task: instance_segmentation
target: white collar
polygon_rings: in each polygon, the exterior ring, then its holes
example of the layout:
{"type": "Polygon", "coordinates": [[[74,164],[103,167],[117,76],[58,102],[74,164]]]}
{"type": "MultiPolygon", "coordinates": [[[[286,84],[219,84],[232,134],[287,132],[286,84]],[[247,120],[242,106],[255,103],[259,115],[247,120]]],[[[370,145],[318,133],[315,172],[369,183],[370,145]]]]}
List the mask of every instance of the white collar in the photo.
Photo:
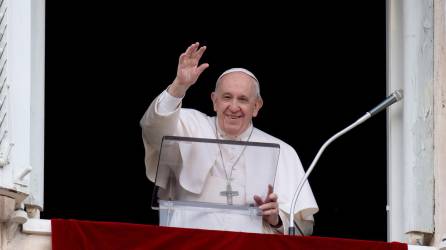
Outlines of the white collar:
{"type": "Polygon", "coordinates": [[[253,126],[252,121],[250,124],[247,129],[238,136],[234,138],[231,138],[227,136],[225,132],[221,129],[218,123],[217,117],[214,117],[215,121],[213,122],[215,123],[217,128],[218,138],[216,139],[229,139],[239,141],[247,141],[250,136],[251,132],[252,129],[253,131],[253,126]]]}

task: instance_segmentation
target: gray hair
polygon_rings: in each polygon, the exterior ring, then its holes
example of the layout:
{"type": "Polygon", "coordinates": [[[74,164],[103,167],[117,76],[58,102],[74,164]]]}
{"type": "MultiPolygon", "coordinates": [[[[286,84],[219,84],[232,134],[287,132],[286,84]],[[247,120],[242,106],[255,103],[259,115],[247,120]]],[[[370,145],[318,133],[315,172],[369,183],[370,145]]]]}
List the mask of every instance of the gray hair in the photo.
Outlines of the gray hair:
{"type": "Polygon", "coordinates": [[[215,90],[217,90],[218,87],[221,79],[224,75],[234,72],[240,72],[244,73],[249,76],[255,81],[252,82],[254,82],[256,94],[258,98],[261,98],[260,91],[259,81],[258,80],[253,73],[246,69],[242,68],[232,68],[223,72],[219,77],[216,82],[215,90]]]}

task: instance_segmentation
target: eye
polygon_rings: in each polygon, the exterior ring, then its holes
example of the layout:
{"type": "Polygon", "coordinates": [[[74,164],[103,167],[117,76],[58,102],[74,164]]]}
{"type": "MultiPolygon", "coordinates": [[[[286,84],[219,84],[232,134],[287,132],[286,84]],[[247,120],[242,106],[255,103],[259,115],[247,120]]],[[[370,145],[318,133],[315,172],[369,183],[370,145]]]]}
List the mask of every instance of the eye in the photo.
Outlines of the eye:
{"type": "Polygon", "coordinates": [[[224,100],[228,100],[232,98],[231,97],[230,95],[224,95],[223,98],[224,100]]]}
{"type": "Polygon", "coordinates": [[[241,97],[240,96],[239,101],[243,103],[248,103],[249,101],[250,100],[246,97],[241,97]]]}

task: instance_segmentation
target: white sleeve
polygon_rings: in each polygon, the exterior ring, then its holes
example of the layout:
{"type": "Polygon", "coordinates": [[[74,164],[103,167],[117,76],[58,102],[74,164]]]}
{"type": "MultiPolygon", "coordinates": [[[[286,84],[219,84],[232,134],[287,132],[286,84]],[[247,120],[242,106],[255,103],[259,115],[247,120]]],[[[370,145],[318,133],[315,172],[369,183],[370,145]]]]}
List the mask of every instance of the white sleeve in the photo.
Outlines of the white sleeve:
{"type": "Polygon", "coordinates": [[[163,91],[158,100],[157,104],[157,108],[156,110],[162,115],[167,115],[177,110],[177,109],[180,105],[182,100],[182,98],[178,98],[173,96],[167,92],[167,90],[166,90],[164,91],[163,91]]]}

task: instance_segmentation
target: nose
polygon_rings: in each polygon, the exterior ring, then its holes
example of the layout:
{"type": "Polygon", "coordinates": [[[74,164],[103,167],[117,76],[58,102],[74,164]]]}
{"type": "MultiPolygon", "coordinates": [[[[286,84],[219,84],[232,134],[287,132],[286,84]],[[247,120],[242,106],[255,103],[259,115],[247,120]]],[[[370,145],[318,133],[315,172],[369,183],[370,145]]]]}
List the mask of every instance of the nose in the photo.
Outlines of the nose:
{"type": "Polygon", "coordinates": [[[240,107],[237,101],[238,100],[234,100],[230,103],[229,108],[229,109],[231,112],[235,112],[239,111],[240,107]]]}

